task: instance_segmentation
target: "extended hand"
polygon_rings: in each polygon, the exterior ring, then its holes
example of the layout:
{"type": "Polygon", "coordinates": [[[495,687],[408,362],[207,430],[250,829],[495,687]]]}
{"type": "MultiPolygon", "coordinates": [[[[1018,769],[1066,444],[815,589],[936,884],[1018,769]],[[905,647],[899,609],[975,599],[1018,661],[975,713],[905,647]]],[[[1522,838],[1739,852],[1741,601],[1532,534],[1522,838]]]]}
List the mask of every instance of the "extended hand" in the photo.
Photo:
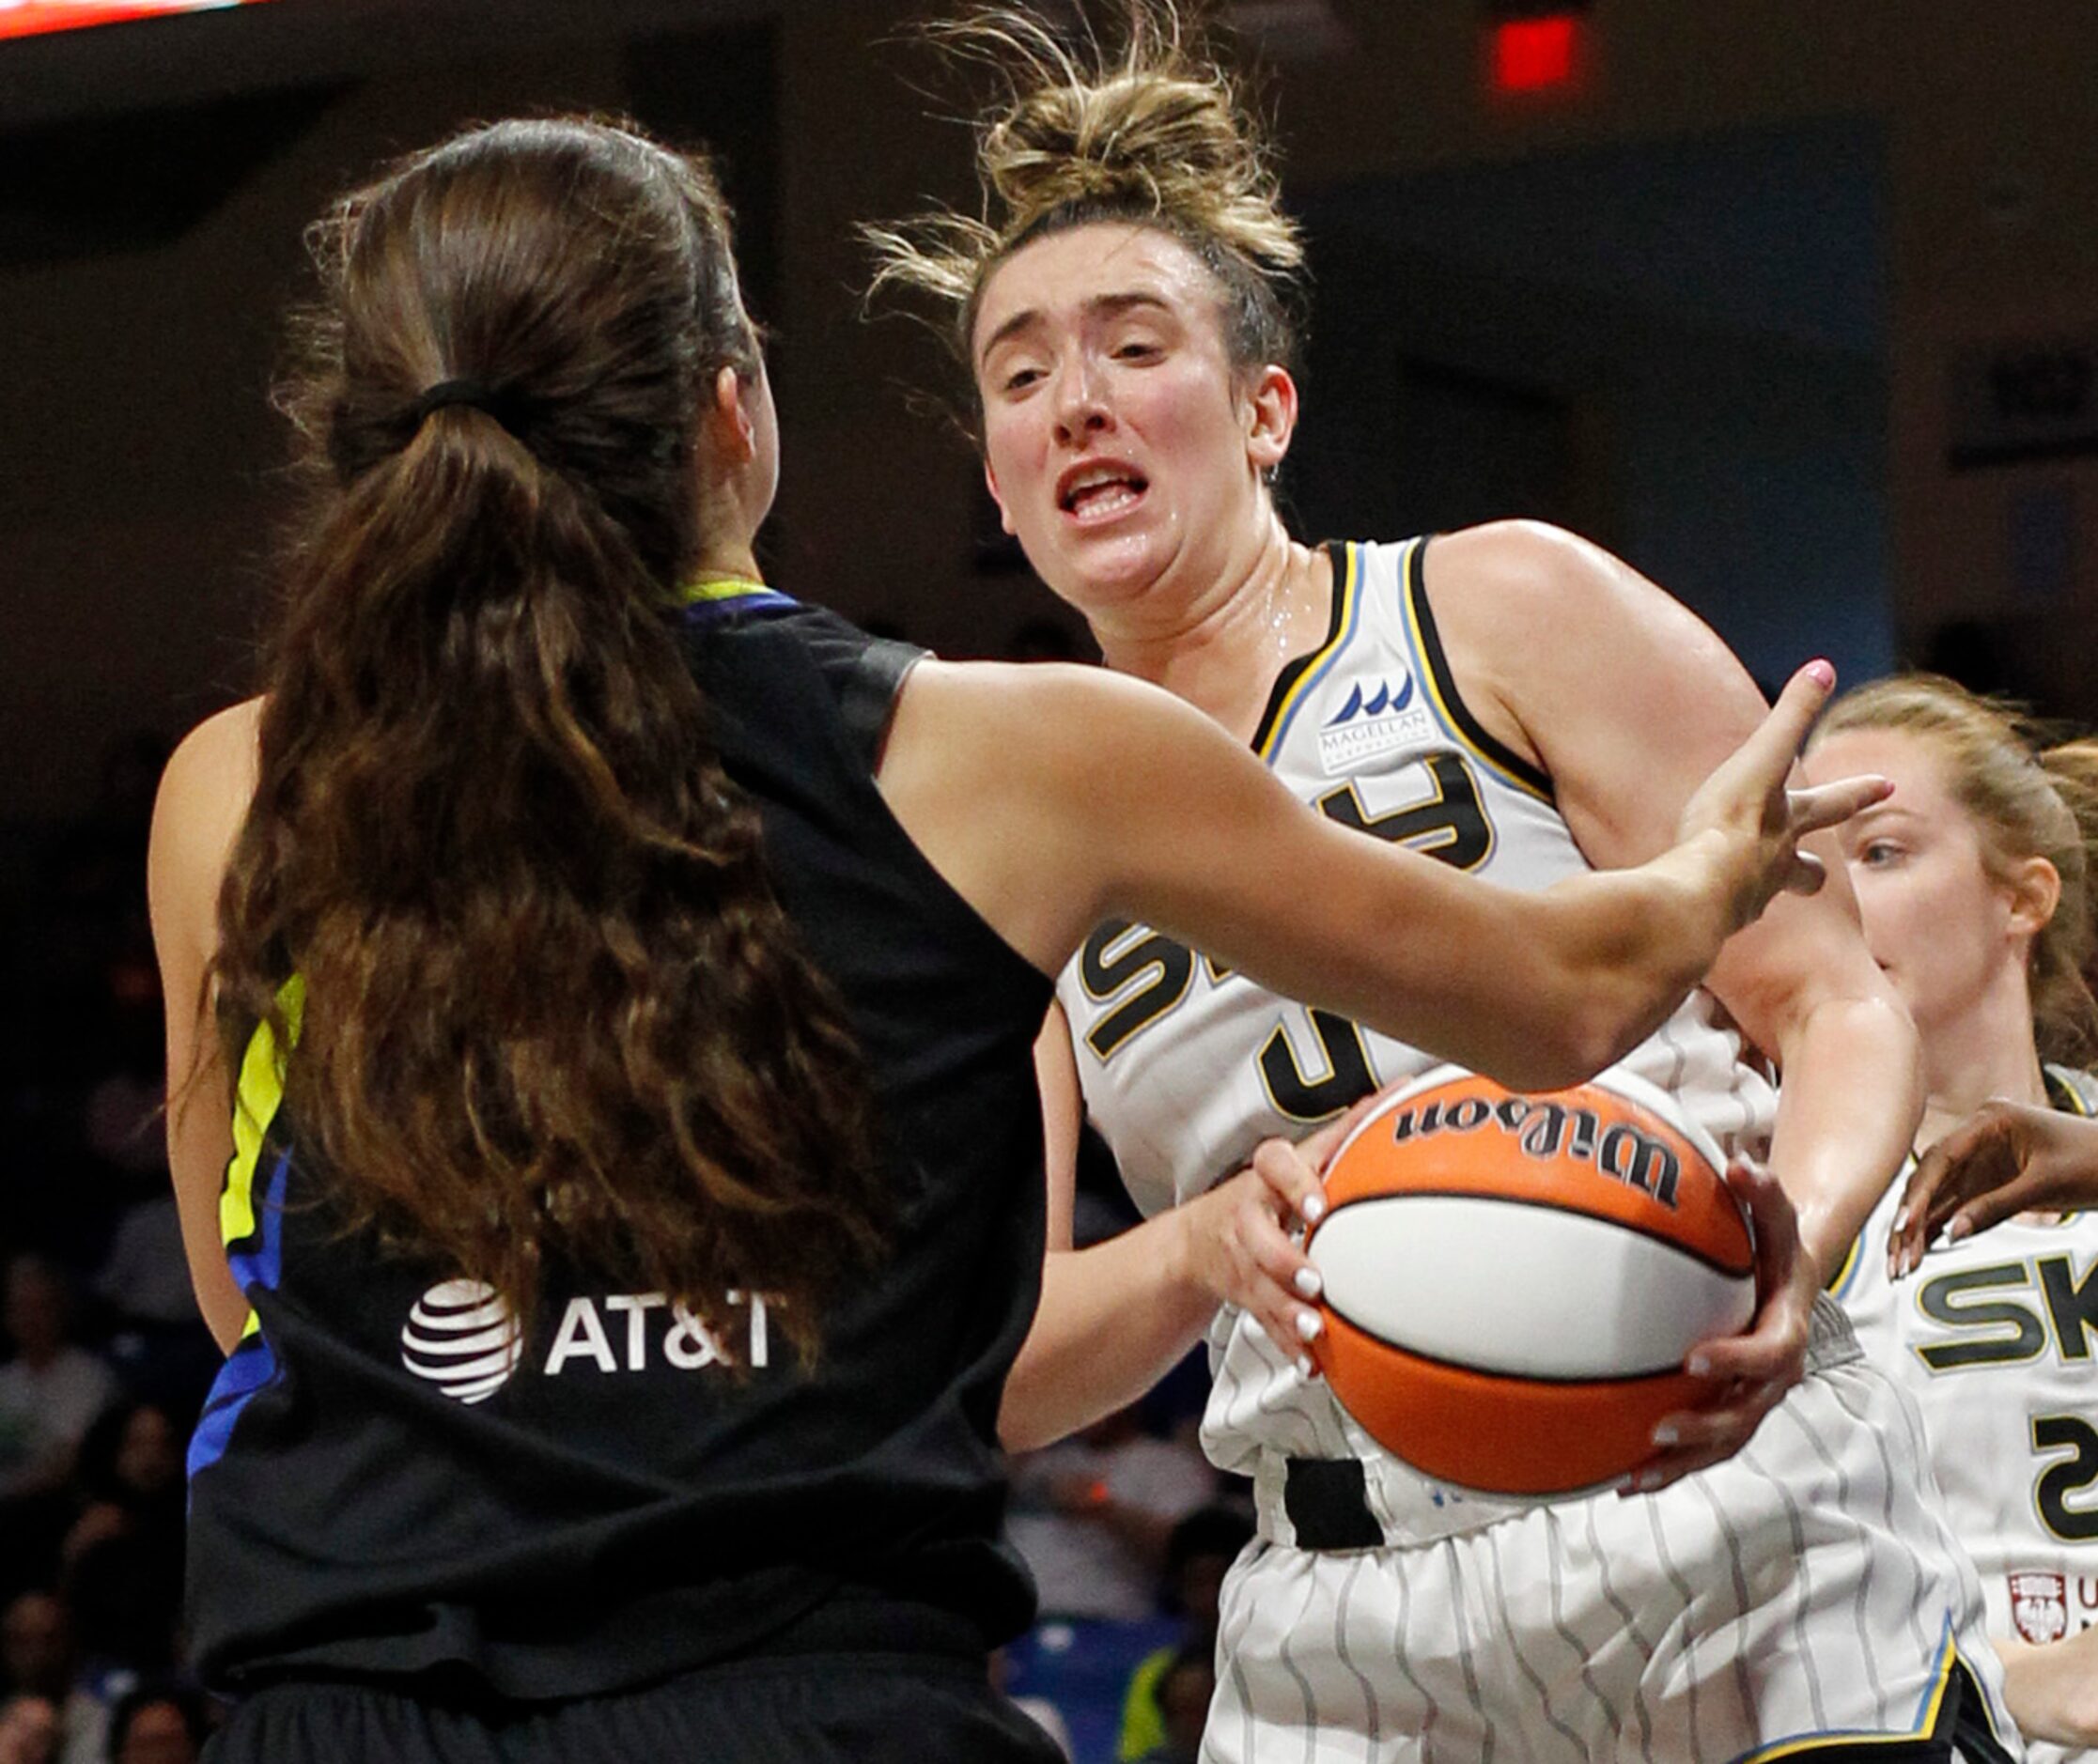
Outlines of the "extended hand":
{"type": "Polygon", "coordinates": [[[1796,1215],[1777,1179],[1750,1160],[1738,1156],[1729,1161],[1725,1179],[1749,1208],[1756,1249],[1758,1310],[1746,1333],[1699,1343],[1686,1358],[1686,1369],[1709,1381],[1714,1395],[1708,1404],[1664,1417],[1656,1429],[1655,1443],[1663,1448],[1629,1478],[1624,1493],[1649,1493],[1733,1455],[1746,1446],[1763,1419],[1804,1374],[1811,1311],[1817,1288],[1812,1264],[1801,1251],[1796,1215]]]}
{"type": "Polygon", "coordinates": [[[1911,1173],[1896,1214],[1888,1247],[1890,1277],[1901,1277],[1920,1263],[1925,1248],[1941,1231],[1954,1241],[2025,1211],[2088,1204],[2098,1198],[2098,1120],[2082,1119],[2045,1107],[1992,1100],[1931,1147],[1911,1173]]]}
{"type": "Polygon", "coordinates": [[[1739,878],[1741,922],[1751,921],[1779,890],[1812,893],[1825,878],[1820,860],[1797,848],[1801,837],[1839,824],[1889,794],[1892,786],[1883,778],[1868,776],[1842,780],[1808,789],[1787,790],[1787,781],[1799,748],[1835,685],[1834,670],[1824,660],[1808,663],[1792,677],[1762,725],[1704,781],[1685,808],[1678,833],[1685,843],[1703,833],[1718,832],[1728,843],[1730,871],[1739,878]]]}

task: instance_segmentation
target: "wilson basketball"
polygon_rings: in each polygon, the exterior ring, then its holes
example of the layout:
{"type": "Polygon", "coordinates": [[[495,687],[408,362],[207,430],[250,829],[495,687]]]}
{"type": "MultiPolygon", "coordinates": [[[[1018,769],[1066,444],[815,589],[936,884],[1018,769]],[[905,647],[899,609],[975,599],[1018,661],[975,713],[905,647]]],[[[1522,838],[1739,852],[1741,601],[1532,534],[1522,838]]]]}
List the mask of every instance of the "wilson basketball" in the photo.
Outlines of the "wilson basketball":
{"type": "Polygon", "coordinates": [[[1446,1066],[1390,1097],[1358,1125],[1335,1154],[1325,1178],[1329,1209],[1306,1246],[1324,1283],[1325,1329],[1313,1353],[1342,1404],[1385,1447],[1437,1479],[1484,1493],[1539,1497],[1570,1493],[1613,1480],[1653,1455],[1652,1429],[1667,1414],[1697,1405],[1710,1388],[1681,1369],[1692,1345],[1746,1327],[1755,1308],[1753,1241],[1744,1207],[1724,1182],[1720,1149],[1656,1087],[1616,1072],[1569,1091],[1519,1095],[1470,1072],[1446,1066]]]}

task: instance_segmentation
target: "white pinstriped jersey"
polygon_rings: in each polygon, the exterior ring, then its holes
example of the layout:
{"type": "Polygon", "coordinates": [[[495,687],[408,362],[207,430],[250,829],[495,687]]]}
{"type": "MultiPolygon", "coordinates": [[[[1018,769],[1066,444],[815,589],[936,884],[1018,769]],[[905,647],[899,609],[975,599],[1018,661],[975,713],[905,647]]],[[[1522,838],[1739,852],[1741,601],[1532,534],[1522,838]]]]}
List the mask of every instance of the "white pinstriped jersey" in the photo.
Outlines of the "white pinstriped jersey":
{"type": "MultiPolygon", "coordinates": [[[[1991,1632],[2043,1645],[2098,1623],[2098,1214],[2082,1211],[2047,1225],[2013,1220],[1958,1244],[1935,1246],[1918,1270],[1898,1284],[1887,1278],[1884,1249],[1904,1183],[1897,1180],[1873,1215],[1833,1287],[1870,1357],[1904,1384],[1922,1412],[1935,1471],[1954,1527],[1980,1570],[1991,1632]]],[[[2098,1114],[2098,1077],[2061,1068],[2048,1068],[2049,1088],[2058,1106],[2098,1114]]],[[[2069,1752],[2032,1741],[2028,1757],[2098,1764],[2098,1749],[2069,1752]]]]}
{"type": "MultiPolygon", "coordinates": [[[[1533,890],[1591,868],[1552,802],[1549,778],[1490,737],[1469,713],[1447,673],[1422,583],[1423,540],[1334,547],[1334,607],[1327,642],[1279,678],[1254,745],[1282,781],[1332,819],[1426,853],[1502,886],[1533,890]]],[[[1242,1165],[1267,1137],[1299,1137],[1372,1091],[1428,1070],[1438,1058],[1331,1015],[1284,1000],[1142,926],[1111,924],[1096,931],[1059,981],[1058,997],[1069,1017],[1086,1108],[1112,1149],[1133,1198],[1147,1215],[1198,1195],[1242,1165]]],[[[1375,1450],[1319,1383],[1307,1384],[1256,1326],[1224,1312],[1211,1339],[1219,1377],[1204,1435],[1221,1466],[1251,1475],[1261,1446],[1305,1456],[1363,1455],[1375,1450]]],[[[1623,1064],[1668,1091],[1729,1150],[1766,1140],[1775,1109],[1774,1092],[1700,991],[1623,1064]]],[[[1460,1527],[1424,1513],[1431,1531],[1460,1527]]],[[[1488,1517],[1474,1502],[1463,1524],[1488,1517]]]]}

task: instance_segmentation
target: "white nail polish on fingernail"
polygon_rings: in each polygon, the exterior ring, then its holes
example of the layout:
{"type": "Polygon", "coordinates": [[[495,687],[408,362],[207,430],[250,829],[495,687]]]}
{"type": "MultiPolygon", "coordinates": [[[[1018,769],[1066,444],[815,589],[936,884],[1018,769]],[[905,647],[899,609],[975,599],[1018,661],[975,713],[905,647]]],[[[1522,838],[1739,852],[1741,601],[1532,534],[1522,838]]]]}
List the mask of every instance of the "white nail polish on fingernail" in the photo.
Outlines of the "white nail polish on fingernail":
{"type": "Polygon", "coordinates": [[[1972,1222],[1963,1215],[1954,1217],[1945,1231],[1946,1240],[1950,1243],[1960,1241],[1972,1232],[1972,1222]]]}
{"type": "Polygon", "coordinates": [[[1309,1355],[1299,1355],[1296,1363],[1297,1368],[1303,1378],[1310,1379],[1315,1375],[1315,1367],[1309,1355]]]}
{"type": "Polygon", "coordinates": [[[1304,1268],[1298,1271],[1292,1283],[1298,1295],[1306,1299],[1316,1299],[1322,1291],[1322,1279],[1314,1268],[1304,1268]]]}
{"type": "Polygon", "coordinates": [[[1904,1231],[1908,1221],[1908,1211],[1904,1206],[1895,1214],[1892,1223],[1892,1230],[1894,1234],[1899,1235],[1904,1231]]]}
{"type": "Polygon", "coordinates": [[[1673,1424],[1663,1423],[1656,1426],[1653,1434],[1653,1440],[1655,1446],[1663,1448],[1675,1447],[1680,1441],[1680,1431],[1673,1424]]]}
{"type": "Polygon", "coordinates": [[[1690,1375],[1700,1377],[1708,1376],[1711,1370],[1711,1364],[1708,1356],[1701,1353],[1690,1355],[1686,1362],[1686,1369],[1690,1375]]]}
{"type": "Polygon", "coordinates": [[[1298,1208],[1299,1215],[1309,1224],[1315,1224],[1323,1215],[1326,1210],[1326,1202],[1323,1195],[1314,1193],[1306,1197],[1298,1208]]]}
{"type": "Polygon", "coordinates": [[[1323,1319],[1315,1312],[1306,1310],[1298,1312],[1295,1322],[1296,1330],[1300,1338],[1307,1342],[1316,1339],[1323,1331],[1323,1319]]]}

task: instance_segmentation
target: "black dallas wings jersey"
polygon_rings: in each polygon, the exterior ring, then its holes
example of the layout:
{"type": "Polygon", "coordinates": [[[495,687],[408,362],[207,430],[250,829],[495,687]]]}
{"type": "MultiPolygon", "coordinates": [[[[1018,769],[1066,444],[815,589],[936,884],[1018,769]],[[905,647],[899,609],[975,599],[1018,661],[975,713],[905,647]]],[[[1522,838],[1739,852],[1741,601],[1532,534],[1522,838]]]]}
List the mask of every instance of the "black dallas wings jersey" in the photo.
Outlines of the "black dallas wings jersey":
{"type": "MultiPolygon", "coordinates": [[[[222,1369],[191,1447],[190,1621],[201,1671],[229,1690],[311,1675],[396,1681],[438,1674],[452,1689],[525,1699],[598,1694],[777,1646],[789,1626],[839,1617],[865,1637],[942,1618],[988,1645],[1025,1629],[1033,1602],[1023,1567],[1000,1540],[1005,1478],[995,1427],[1004,1377],[1033,1317],[1043,1246],[1040,1116],[1032,1054],[1050,988],[938,874],[888,811],[872,779],[874,750],[911,652],[769,591],[728,584],[698,597],[689,615],[689,660],[711,707],[724,767],[762,813],[768,871],[804,948],[836,988],[868,1063],[884,1169],[904,1196],[894,1245],[878,1272],[838,1297],[815,1369],[798,1367],[759,1292],[730,1291],[713,1334],[655,1293],[611,1291],[602,1276],[550,1266],[542,1313],[523,1335],[494,1292],[339,1223],[330,1184],[283,1098],[298,1060],[258,1030],[245,1065],[221,1215],[231,1265],[254,1307],[247,1335],[222,1369]]],[[[327,1007],[287,985],[288,1029],[327,1007]]]]}
{"type": "MultiPolygon", "coordinates": [[[[1332,820],[1412,848],[1505,887],[1535,890],[1591,868],[1553,804],[1549,778],[1485,734],[1450,680],[1423,587],[1424,538],[1391,545],[1358,543],[1333,547],[1334,604],[1327,641],[1278,678],[1254,747],[1287,786],[1332,820]]],[[[1437,1056],[1277,997],[1142,926],[1110,923],[1096,931],[1059,981],[1088,1112],[1113,1150],[1131,1195],[1147,1215],[1197,1196],[1242,1166],[1264,1138],[1302,1136],[1366,1094],[1440,1064],[1437,1056]]],[[[1375,1452],[1320,1383],[1306,1384],[1256,1326],[1225,1311],[1211,1337],[1219,1380],[1204,1431],[1211,1455],[1222,1467],[1251,1474],[1263,1444],[1281,1453],[1328,1457],[1375,1452]]],[[[1728,1149],[1761,1147],[1774,1119],[1775,1093],[1700,991],[1623,1064],[1670,1092],[1728,1149]]],[[[1422,935],[1416,927],[1394,923],[1392,936],[1422,935]]]]}
{"type": "MultiPolygon", "coordinates": [[[[1887,1277],[1885,1246],[1911,1164],[1877,1205],[1833,1286],[1872,1361],[1904,1386],[1921,1410],[1935,1473],[1953,1526],[1981,1573],[1990,1633],[2044,1645],[2098,1623],[2098,1213],[2077,1212],[2047,1225],[2014,1219],[1964,1241],[1934,1246],[1918,1270],[1897,1284],[1887,1277]]],[[[2098,1077],[2052,1066],[2045,1075],[2056,1106],[2085,1115],[2098,1114],[2098,1077]]],[[[2098,1750],[2069,1751],[2029,1741],[2028,1755],[2037,1764],[2061,1759],[2098,1760],[2098,1750]]]]}

